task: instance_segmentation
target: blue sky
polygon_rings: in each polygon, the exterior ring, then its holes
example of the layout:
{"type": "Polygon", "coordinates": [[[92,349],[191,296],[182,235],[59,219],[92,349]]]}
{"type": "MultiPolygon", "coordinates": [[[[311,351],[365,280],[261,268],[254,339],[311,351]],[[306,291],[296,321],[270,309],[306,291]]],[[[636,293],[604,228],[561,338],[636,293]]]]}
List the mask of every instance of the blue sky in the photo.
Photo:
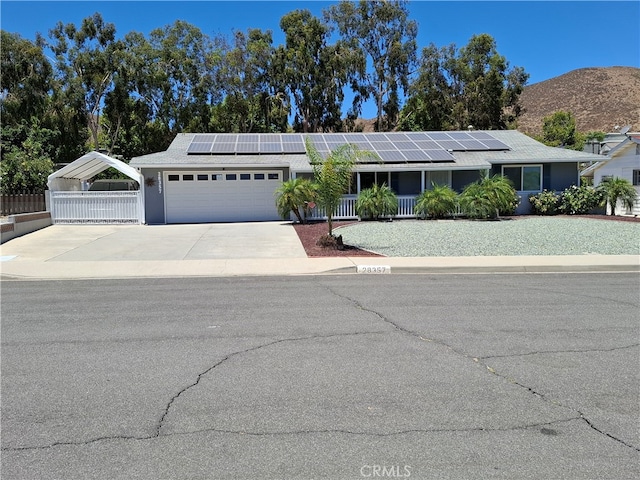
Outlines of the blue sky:
{"type": "MultiPolygon", "coordinates": [[[[640,1],[531,1],[414,1],[409,4],[411,18],[419,23],[418,42],[420,48],[432,43],[439,47],[453,43],[460,47],[466,45],[473,34],[488,33],[496,40],[498,52],[508,60],[511,66],[521,66],[530,74],[529,85],[584,67],[629,66],[640,67],[640,1]]],[[[152,30],[183,19],[210,35],[229,34],[234,30],[256,28],[273,30],[275,45],[284,41],[278,22],[283,15],[293,10],[307,8],[320,17],[323,9],[336,2],[316,1],[105,1],[22,1],[1,0],[0,5],[0,24],[2,29],[33,40],[37,31],[45,35],[57,22],[81,24],[82,19],[98,11],[106,21],[114,23],[119,37],[133,30],[147,34],[152,30]]],[[[367,118],[375,116],[374,105],[367,105],[362,115],[367,118]]]]}

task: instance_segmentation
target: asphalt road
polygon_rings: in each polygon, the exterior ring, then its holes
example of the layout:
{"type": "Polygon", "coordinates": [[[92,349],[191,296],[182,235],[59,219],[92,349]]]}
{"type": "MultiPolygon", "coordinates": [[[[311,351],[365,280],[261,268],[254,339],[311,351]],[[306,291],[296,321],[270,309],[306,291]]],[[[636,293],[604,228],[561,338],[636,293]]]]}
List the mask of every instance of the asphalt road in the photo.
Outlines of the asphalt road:
{"type": "Polygon", "coordinates": [[[2,479],[350,479],[373,478],[629,479],[640,477],[640,324],[640,279],[637,274],[446,275],[378,275],[70,281],[2,281],[2,479]]]}

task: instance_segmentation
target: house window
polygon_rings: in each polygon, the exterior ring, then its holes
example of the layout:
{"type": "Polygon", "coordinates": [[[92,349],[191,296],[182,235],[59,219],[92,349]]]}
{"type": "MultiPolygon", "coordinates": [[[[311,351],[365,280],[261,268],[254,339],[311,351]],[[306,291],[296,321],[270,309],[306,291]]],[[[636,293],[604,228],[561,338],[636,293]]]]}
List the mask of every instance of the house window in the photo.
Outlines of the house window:
{"type": "Polygon", "coordinates": [[[184,175],[183,176],[183,181],[193,181],[194,179],[194,175],[192,174],[186,174],[184,175]]]}
{"type": "Polygon", "coordinates": [[[632,178],[632,182],[634,186],[640,186],[640,170],[633,170],[632,178]]]}
{"type": "Polygon", "coordinates": [[[269,173],[268,175],[268,179],[271,180],[279,180],[279,174],[277,173],[269,173]]]}
{"type": "Polygon", "coordinates": [[[421,191],[421,173],[418,171],[410,172],[406,172],[391,172],[391,189],[399,195],[418,195],[421,191]]]}
{"type": "Polygon", "coordinates": [[[384,184],[388,186],[390,185],[389,178],[389,172],[360,172],[360,190],[371,188],[374,184],[380,186],[384,184]]]}
{"type": "Polygon", "coordinates": [[[254,180],[263,180],[265,179],[265,175],[262,173],[257,173],[255,174],[254,175],[254,180]]]}
{"type": "Polygon", "coordinates": [[[175,174],[172,174],[168,175],[168,181],[179,181],[179,175],[175,174]]]}
{"type": "Polygon", "coordinates": [[[208,174],[198,174],[197,176],[197,180],[200,181],[207,181],[208,179],[208,174]]]}
{"type": "Polygon", "coordinates": [[[426,183],[425,188],[428,190],[432,189],[434,184],[440,186],[451,186],[451,171],[433,171],[427,172],[426,179],[426,183]]]}
{"type": "Polygon", "coordinates": [[[240,180],[250,180],[251,178],[251,174],[247,173],[242,173],[244,174],[240,174],[240,180]]]}
{"type": "Polygon", "coordinates": [[[211,176],[211,180],[213,181],[217,181],[222,180],[223,176],[220,174],[212,174],[211,176]]]}
{"type": "Polygon", "coordinates": [[[226,174],[226,180],[232,180],[230,181],[237,180],[237,174],[226,174]]]}
{"type": "Polygon", "coordinates": [[[513,166],[503,167],[502,172],[503,176],[507,177],[513,184],[516,191],[542,191],[542,165],[528,165],[526,166],[513,166]]]}

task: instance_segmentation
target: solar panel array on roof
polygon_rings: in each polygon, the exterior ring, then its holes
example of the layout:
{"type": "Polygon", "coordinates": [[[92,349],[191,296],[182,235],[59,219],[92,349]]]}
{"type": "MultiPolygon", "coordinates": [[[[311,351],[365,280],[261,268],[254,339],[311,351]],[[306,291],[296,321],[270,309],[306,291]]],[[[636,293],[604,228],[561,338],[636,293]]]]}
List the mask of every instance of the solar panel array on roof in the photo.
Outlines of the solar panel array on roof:
{"type": "Polygon", "coordinates": [[[196,134],[187,150],[187,154],[295,154],[306,153],[305,137],[309,138],[322,157],[326,158],[330,151],[344,144],[353,144],[361,149],[376,153],[383,162],[390,163],[423,162],[451,162],[455,160],[451,152],[462,151],[476,151],[509,150],[509,147],[486,132],[389,132],[363,133],[289,134],[196,134]]]}

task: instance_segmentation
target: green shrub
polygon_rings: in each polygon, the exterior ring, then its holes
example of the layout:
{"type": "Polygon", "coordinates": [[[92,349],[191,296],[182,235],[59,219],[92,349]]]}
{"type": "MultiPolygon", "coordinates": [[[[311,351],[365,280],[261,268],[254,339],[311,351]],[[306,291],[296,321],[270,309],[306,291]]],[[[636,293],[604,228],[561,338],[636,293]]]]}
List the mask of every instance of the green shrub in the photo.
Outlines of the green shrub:
{"type": "Polygon", "coordinates": [[[564,190],[561,196],[559,209],[561,213],[572,215],[575,214],[587,214],[602,204],[602,194],[597,190],[592,187],[584,186],[580,186],[580,187],[573,185],[564,190]]]}
{"type": "Polygon", "coordinates": [[[290,180],[284,181],[276,191],[276,205],[279,215],[285,220],[289,218],[292,212],[300,223],[306,223],[306,213],[308,204],[316,199],[316,192],[315,185],[310,180],[302,178],[296,178],[290,180]],[[304,216],[300,214],[302,209],[304,216]]]}
{"type": "Polygon", "coordinates": [[[417,216],[437,218],[443,218],[451,216],[455,213],[458,203],[458,197],[456,192],[450,187],[446,185],[442,185],[432,184],[433,189],[425,191],[418,196],[414,208],[414,212],[417,216]]]}
{"type": "Polygon", "coordinates": [[[469,185],[464,189],[459,198],[460,205],[462,210],[468,217],[480,219],[493,218],[498,218],[500,214],[513,214],[515,211],[520,200],[511,182],[505,177],[501,175],[495,175],[491,177],[485,176],[480,180],[469,185]]]}
{"type": "Polygon", "coordinates": [[[398,200],[396,194],[385,183],[381,186],[375,184],[370,188],[362,190],[357,197],[355,206],[356,212],[361,218],[377,219],[382,216],[389,216],[397,214],[398,204],[398,200]]]}
{"type": "Polygon", "coordinates": [[[533,194],[528,197],[531,204],[533,214],[538,215],[555,215],[559,212],[560,202],[560,196],[552,191],[547,191],[546,189],[537,194],[533,194]]]}

